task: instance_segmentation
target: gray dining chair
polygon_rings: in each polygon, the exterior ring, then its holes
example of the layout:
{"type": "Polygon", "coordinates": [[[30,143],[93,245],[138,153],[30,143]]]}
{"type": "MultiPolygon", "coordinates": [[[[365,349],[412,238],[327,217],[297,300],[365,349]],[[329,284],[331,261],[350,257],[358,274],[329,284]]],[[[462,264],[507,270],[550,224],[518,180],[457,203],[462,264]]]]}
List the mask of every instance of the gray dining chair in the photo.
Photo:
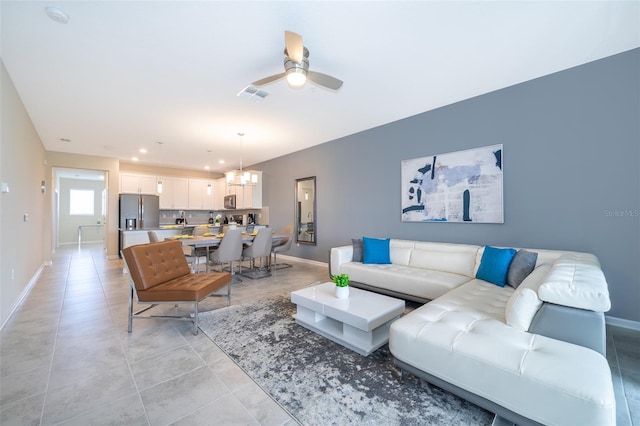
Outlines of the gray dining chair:
{"type": "Polygon", "coordinates": [[[271,264],[271,268],[274,272],[280,269],[291,268],[293,265],[286,263],[277,264],[277,254],[283,252],[290,250],[292,244],[293,238],[293,224],[288,224],[285,228],[280,234],[286,235],[286,237],[273,244],[271,251],[273,254],[273,263],[271,264]]]}
{"type": "MultiPolygon", "coordinates": [[[[195,272],[195,266],[196,258],[194,255],[194,248],[190,246],[186,246],[182,245],[182,250],[185,255],[187,262],[190,266],[192,272],[195,272]]],[[[150,243],[158,242],[163,241],[158,235],[156,231],[151,230],[147,232],[150,243]]]]}
{"type": "Polygon", "coordinates": [[[267,258],[267,264],[270,259],[272,244],[272,233],[271,228],[261,228],[258,232],[251,245],[245,248],[242,253],[243,258],[250,260],[250,269],[245,271],[242,276],[253,279],[258,279],[267,277],[271,275],[267,268],[265,268],[262,262],[263,258],[267,258]],[[261,258],[261,268],[255,268],[255,259],[261,258]]]}
{"type": "Polygon", "coordinates": [[[227,230],[217,249],[210,253],[209,264],[213,266],[217,265],[221,265],[221,271],[224,271],[224,265],[229,262],[229,269],[233,276],[233,282],[243,281],[236,276],[234,269],[234,262],[238,262],[239,268],[239,273],[243,272],[241,262],[243,249],[242,234],[241,230],[237,229],[234,230],[227,230]]]}
{"type": "MultiPolygon", "coordinates": [[[[206,265],[207,254],[208,252],[206,247],[193,247],[192,253],[195,259],[195,270],[197,270],[200,262],[200,259],[204,258],[206,265]]],[[[204,236],[205,233],[211,232],[210,228],[203,226],[195,226],[192,230],[192,235],[195,237],[200,236],[204,236]]]]}

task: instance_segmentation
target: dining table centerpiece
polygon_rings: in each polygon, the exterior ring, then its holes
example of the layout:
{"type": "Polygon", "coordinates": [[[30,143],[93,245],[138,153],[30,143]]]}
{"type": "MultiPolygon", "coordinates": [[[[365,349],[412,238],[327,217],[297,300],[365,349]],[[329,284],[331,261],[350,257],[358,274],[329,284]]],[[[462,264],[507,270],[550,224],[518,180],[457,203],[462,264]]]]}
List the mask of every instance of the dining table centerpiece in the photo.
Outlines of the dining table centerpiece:
{"type": "Polygon", "coordinates": [[[332,279],[336,286],[335,289],[335,294],[338,299],[347,299],[349,296],[349,286],[350,278],[348,274],[335,274],[332,279]]]}

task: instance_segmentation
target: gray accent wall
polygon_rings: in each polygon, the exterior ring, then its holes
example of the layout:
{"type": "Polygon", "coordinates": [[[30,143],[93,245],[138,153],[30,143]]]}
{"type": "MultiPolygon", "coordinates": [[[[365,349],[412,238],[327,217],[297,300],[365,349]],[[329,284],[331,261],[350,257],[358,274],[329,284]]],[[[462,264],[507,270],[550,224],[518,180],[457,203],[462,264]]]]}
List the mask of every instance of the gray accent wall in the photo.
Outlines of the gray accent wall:
{"type": "Polygon", "coordinates": [[[612,302],[610,316],[640,322],[640,48],[404,119],[259,164],[254,167],[263,171],[263,204],[270,207],[270,223],[277,230],[294,221],[294,179],[317,175],[317,246],[293,246],[288,255],[327,262],[330,247],[349,244],[352,237],[371,236],[446,242],[583,251],[594,253],[599,258],[608,281],[612,302]],[[499,143],[504,144],[504,224],[434,223],[402,223],[400,211],[400,160],[475,148],[499,143]]]}

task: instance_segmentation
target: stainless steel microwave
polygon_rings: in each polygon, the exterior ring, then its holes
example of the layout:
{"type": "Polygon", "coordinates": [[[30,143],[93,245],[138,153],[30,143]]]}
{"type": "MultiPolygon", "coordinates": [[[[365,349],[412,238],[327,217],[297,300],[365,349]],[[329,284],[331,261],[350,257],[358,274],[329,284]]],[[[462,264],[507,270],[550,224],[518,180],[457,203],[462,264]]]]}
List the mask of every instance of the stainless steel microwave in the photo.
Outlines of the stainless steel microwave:
{"type": "Polygon", "coordinates": [[[236,195],[234,194],[232,195],[228,195],[224,196],[224,208],[227,209],[236,209],[236,195]]]}

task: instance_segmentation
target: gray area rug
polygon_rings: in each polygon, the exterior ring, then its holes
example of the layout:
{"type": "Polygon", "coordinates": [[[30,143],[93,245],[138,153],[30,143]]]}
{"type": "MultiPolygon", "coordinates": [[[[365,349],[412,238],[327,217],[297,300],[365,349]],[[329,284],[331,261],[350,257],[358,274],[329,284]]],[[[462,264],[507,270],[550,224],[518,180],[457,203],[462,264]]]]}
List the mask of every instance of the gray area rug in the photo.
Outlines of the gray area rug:
{"type": "Polygon", "coordinates": [[[230,307],[201,314],[200,328],[256,382],[303,425],[362,425],[490,425],[493,419],[492,414],[437,387],[427,384],[412,376],[406,374],[404,382],[400,382],[400,372],[393,364],[393,359],[387,344],[366,358],[296,324],[292,316],[295,312],[295,305],[285,298],[281,298],[230,307]]]}

